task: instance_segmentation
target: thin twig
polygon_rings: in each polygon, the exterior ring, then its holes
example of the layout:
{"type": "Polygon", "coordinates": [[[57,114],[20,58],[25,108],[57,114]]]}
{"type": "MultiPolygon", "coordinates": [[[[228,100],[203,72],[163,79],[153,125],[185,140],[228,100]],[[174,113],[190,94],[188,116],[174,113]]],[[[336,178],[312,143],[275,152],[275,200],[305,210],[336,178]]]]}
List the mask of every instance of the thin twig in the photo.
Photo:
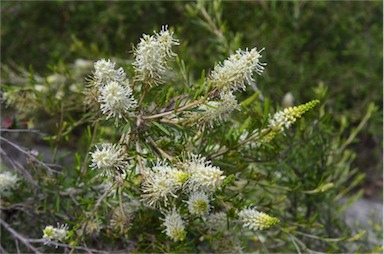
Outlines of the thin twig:
{"type": "Polygon", "coordinates": [[[172,120],[164,119],[164,118],[160,120],[160,122],[170,124],[176,125],[180,123],[180,121],[178,120],[172,120]]]}
{"type": "Polygon", "coordinates": [[[16,171],[20,170],[25,177],[36,187],[38,187],[38,185],[37,183],[32,176],[29,171],[24,168],[22,164],[16,161],[13,161],[4,150],[0,147],[0,154],[4,156],[16,171]]]}
{"type": "Polygon", "coordinates": [[[141,157],[141,148],[138,138],[136,141],[136,154],[137,152],[136,158],[139,165],[140,170],[140,174],[144,177],[145,176],[144,171],[144,167],[141,157]]]}
{"type": "Polygon", "coordinates": [[[198,100],[190,103],[184,106],[179,108],[176,110],[169,111],[158,114],[147,116],[143,116],[142,119],[154,119],[159,118],[176,113],[180,112],[193,107],[204,102],[205,100],[205,98],[202,98],[198,100]]]}
{"type": "Polygon", "coordinates": [[[81,231],[82,232],[81,235],[82,235],[87,225],[89,220],[94,214],[99,207],[103,199],[109,194],[113,187],[112,185],[106,192],[105,190],[105,193],[99,198],[90,214],[86,217],[86,221],[87,220],[82,226],[81,231]]]}
{"type": "Polygon", "coordinates": [[[183,95],[176,96],[170,99],[166,105],[160,110],[161,113],[165,111],[165,110],[169,110],[171,107],[177,100],[182,99],[182,100],[186,98],[187,98],[188,95],[186,94],[181,94],[183,95]]]}
{"type": "Polygon", "coordinates": [[[9,253],[0,245],[0,253],[7,254],[9,253]]]}
{"type": "Polygon", "coordinates": [[[16,231],[7,223],[0,218],[0,224],[12,234],[16,239],[21,241],[27,248],[33,251],[38,254],[42,254],[41,252],[37,250],[34,246],[32,246],[28,240],[28,239],[21,235],[16,231]]]}
{"type": "Polygon", "coordinates": [[[154,149],[157,149],[161,155],[169,160],[169,161],[174,162],[176,161],[175,158],[170,155],[163,150],[159,147],[157,145],[155,141],[150,137],[149,137],[146,139],[150,141],[149,142],[156,148],[154,149]]]}
{"type": "Polygon", "coordinates": [[[208,12],[204,6],[198,4],[197,7],[200,12],[205,20],[207,25],[206,27],[208,27],[211,33],[212,32],[214,34],[223,45],[225,49],[229,51],[230,50],[228,41],[220,28],[221,18],[221,13],[215,13],[220,15],[217,20],[218,24],[217,23],[216,25],[211,16],[208,12]]]}
{"type": "Polygon", "coordinates": [[[86,247],[78,246],[73,246],[68,244],[60,243],[52,241],[48,242],[43,239],[29,239],[28,241],[31,243],[44,243],[45,245],[60,246],[58,247],[68,248],[87,251],[89,253],[109,253],[108,251],[104,251],[90,248],[86,247]]]}
{"type": "Polygon", "coordinates": [[[18,132],[16,133],[23,132],[34,133],[38,133],[40,134],[47,135],[43,133],[39,130],[22,129],[8,129],[0,128],[0,132],[18,132]]]}
{"type": "Polygon", "coordinates": [[[8,139],[5,138],[0,136],[0,140],[1,140],[7,143],[12,146],[17,150],[22,153],[28,156],[29,159],[31,159],[36,162],[40,165],[47,169],[48,171],[56,173],[62,173],[60,172],[55,170],[49,167],[48,164],[44,163],[40,161],[34,156],[24,148],[14,143],[8,139]]]}
{"type": "Polygon", "coordinates": [[[19,243],[18,239],[14,238],[15,244],[16,249],[18,254],[22,253],[20,251],[19,243]]]}
{"type": "Polygon", "coordinates": [[[123,208],[123,199],[122,195],[123,187],[121,186],[119,186],[119,204],[122,217],[124,217],[124,219],[126,219],[126,215],[123,208]]]}

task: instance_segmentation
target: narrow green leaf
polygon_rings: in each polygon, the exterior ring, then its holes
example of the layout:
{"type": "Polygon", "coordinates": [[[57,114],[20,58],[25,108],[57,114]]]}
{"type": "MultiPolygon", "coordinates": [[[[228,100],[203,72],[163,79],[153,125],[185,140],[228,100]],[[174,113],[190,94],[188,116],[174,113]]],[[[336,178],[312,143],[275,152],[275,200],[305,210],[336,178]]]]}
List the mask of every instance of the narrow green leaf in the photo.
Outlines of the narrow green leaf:
{"type": "Polygon", "coordinates": [[[241,133],[245,130],[248,129],[249,125],[250,126],[252,122],[252,117],[248,117],[241,126],[239,130],[240,130],[240,134],[241,133]]]}
{"type": "Polygon", "coordinates": [[[366,233],[366,230],[364,230],[354,236],[346,240],[350,242],[358,240],[363,237],[366,233]]]}
{"type": "Polygon", "coordinates": [[[169,136],[171,135],[170,133],[164,126],[157,122],[153,122],[154,125],[167,135],[169,136]]]}
{"type": "Polygon", "coordinates": [[[58,195],[56,201],[56,211],[60,211],[60,195],[58,195]]]}
{"type": "Polygon", "coordinates": [[[268,120],[269,116],[269,111],[270,101],[269,99],[265,99],[264,105],[263,120],[263,127],[265,126],[268,120]]]}
{"type": "Polygon", "coordinates": [[[205,76],[206,78],[205,70],[202,70],[201,75],[200,81],[200,85],[203,85],[205,82],[205,76]]]}
{"type": "Polygon", "coordinates": [[[253,103],[256,99],[258,99],[260,93],[257,90],[255,93],[246,99],[244,100],[240,103],[241,107],[246,107],[253,103]]]}
{"type": "Polygon", "coordinates": [[[175,103],[174,112],[176,112],[177,111],[180,105],[180,103],[184,100],[182,99],[178,99],[178,101],[177,99],[175,103]]]}

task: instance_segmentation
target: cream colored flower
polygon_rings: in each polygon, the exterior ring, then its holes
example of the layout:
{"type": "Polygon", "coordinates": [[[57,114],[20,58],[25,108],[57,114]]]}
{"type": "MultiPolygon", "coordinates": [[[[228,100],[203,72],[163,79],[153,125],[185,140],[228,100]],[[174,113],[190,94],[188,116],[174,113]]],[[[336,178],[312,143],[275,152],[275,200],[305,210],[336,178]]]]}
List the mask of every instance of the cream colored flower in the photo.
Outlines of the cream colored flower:
{"type": "Polygon", "coordinates": [[[136,48],[134,52],[135,57],[135,61],[133,65],[135,69],[136,77],[139,80],[151,84],[161,84],[162,82],[161,78],[162,78],[166,71],[168,66],[167,61],[176,54],[172,52],[172,46],[179,44],[177,40],[173,38],[173,33],[169,32],[166,26],[163,26],[161,31],[159,33],[155,33],[155,36],[149,35],[144,34],[136,48]]]}
{"type": "Polygon", "coordinates": [[[18,177],[14,174],[10,173],[12,172],[5,171],[0,173],[0,194],[2,194],[2,195],[9,192],[11,190],[16,188],[17,187],[18,177]]]}
{"type": "Polygon", "coordinates": [[[188,170],[187,171],[190,175],[187,184],[191,191],[203,191],[207,193],[211,193],[216,191],[222,183],[225,177],[219,167],[212,166],[210,161],[206,161],[206,158],[197,156],[192,154],[189,161],[184,163],[184,167],[188,170]]]}
{"type": "Polygon", "coordinates": [[[133,96],[133,92],[131,88],[127,85],[122,85],[115,81],[113,81],[100,88],[99,102],[101,105],[101,112],[105,115],[107,120],[112,117],[116,117],[121,118],[130,114],[130,112],[134,110],[137,106],[137,102],[133,96]]]}
{"type": "Polygon", "coordinates": [[[244,51],[240,49],[236,51],[236,53],[231,55],[230,57],[221,64],[216,65],[214,69],[211,74],[210,80],[214,82],[216,87],[225,91],[235,91],[240,89],[245,90],[247,84],[250,84],[254,82],[253,73],[255,72],[261,74],[264,69],[265,63],[261,63],[259,59],[262,57],[260,53],[265,49],[262,49],[258,51],[256,47],[250,50],[247,49],[244,51]]]}
{"type": "Polygon", "coordinates": [[[186,235],[185,227],[185,223],[179,213],[174,209],[173,211],[167,214],[163,220],[163,225],[165,228],[164,232],[174,241],[182,241],[185,239],[186,235]]]}
{"type": "Polygon", "coordinates": [[[60,226],[59,223],[57,227],[50,226],[46,226],[43,231],[43,239],[45,239],[47,243],[53,240],[63,242],[67,236],[68,230],[68,228],[66,224],[60,226]]]}
{"type": "Polygon", "coordinates": [[[123,173],[127,166],[128,166],[128,162],[126,161],[124,149],[115,144],[102,144],[101,147],[96,145],[96,150],[90,153],[92,158],[92,162],[91,167],[95,170],[102,170],[101,175],[110,177],[118,173],[123,173]]]}
{"type": "Polygon", "coordinates": [[[272,217],[265,213],[257,211],[255,208],[246,208],[239,212],[239,218],[243,224],[244,229],[245,228],[247,227],[252,230],[262,230],[270,227],[275,224],[279,222],[279,219],[272,217]]]}
{"type": "Polygon", "coordinates": [[[189,197],[189,200],[187,201],[188,207],[189,212],[194,215],[200,215],[198,216],[204,215],[208,213],[210,209],[209,200],[208,196],[205,193],[201,192],[192,192],[189,197]]]}
{"type": "Polygon", "coordinates": [[[101,59],[94,63],[95,72],[94,73],[95,85],[98,86],[103,86],[112,81],[121,82],[125,80],[126,75],[124,71],[121,67],[119,69],[115,70],[115,63],[110,60],[101,59]]]}
{"type": "Polygon", "coordinates": [[[199,107],[197,112],[192,112],[187,115],[188,118],[196,124],[200,124],[201,122],[208,123],[211,128],[215,125],[219,124],[221,122],[225,121],[234,110],[239,110],[240,106],[237,101],[235,96],[230,91],[225,93],[221,93],[220,100],[215,101],[213,100],[207,102],[199,107]]]}
{"type": "Polygon", "coordinates": [[[179,170],[168,165],[164,162],[158,161],[156,165],[152,169],[145,172],[145,176],[142,185],[142,200],[148,205],[154,207],[160,205],[160,202],[163,202],[164,206],[168,206],[168,202],[170,197],[176,197],[176,192],[181,189],[184,183],[188,178],[188,174],[185,172],[179,170]]]}
{"type": "Polygon", "coordinates": [[[269,127],[271,127],[273,131],[278,132],[282,132],[286,129],[290,128],[291,125],[296,122],[297,119],[301,118],[302,115],[309,110],[319,103],[319,100],[313,100],[309,102],[308,103],[293,107],[286,108],[283,110],[275,113],[274,116],[269,119],[269,127]]]}

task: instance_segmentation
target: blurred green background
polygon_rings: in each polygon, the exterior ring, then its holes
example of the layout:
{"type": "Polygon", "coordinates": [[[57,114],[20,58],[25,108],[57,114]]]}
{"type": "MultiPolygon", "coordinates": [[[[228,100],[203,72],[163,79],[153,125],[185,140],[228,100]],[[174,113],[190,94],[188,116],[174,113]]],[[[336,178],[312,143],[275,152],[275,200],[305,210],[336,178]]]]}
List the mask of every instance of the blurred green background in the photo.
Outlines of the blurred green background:
{"type": "Polygon", "coordinates": [[[222,16],[216,17],[226,39],[223,43],[199,22],[201,16],[190,9],[188,2],[129,2],[109,1],[73,2],[67,1],[29,2],[1,1],[2,26],[1,31],[1,63],[11,66],[21,66],[27,69],[32,66],[35,72],[43,75],[49,73],[53,66],[63,63],[72,63],[79,58],[93,60],[114,57],[124,59],[132,58],[132,47],[136,44],[143,33],[150,33],[165,24],[173,28],[181,43],[176,52],[190,67],[191,73],[195,78],[199,78],[202,68],[208,73],[218,61],[222,61],[232,52],[239,48],[265,47],[262,60],[268,63],[265,73],[256,82],[265,97],[271,98],[275,105],[280,105],[284,94],[291,92],[294,96],[296,104],[301,104],[313,98],[315,89],[322,85],[328,89],[327,108],[334,116],[333,125],[344,126],[342,135],[348,136],[350,130],[357,126],[366,112],[369,103],[373,102],[378,108],[374,116],[358,136],[352,147],[357,153],[355,165],[367,173],[365,184],[365,196],[382,199],[382,102],[383,94],[382,85],[383,65],[382,58],[383,30],[382,19],[383,5],[382,1],[353,1],[347,2],[313,1],[280,1],[224,2],[222,16]]]}

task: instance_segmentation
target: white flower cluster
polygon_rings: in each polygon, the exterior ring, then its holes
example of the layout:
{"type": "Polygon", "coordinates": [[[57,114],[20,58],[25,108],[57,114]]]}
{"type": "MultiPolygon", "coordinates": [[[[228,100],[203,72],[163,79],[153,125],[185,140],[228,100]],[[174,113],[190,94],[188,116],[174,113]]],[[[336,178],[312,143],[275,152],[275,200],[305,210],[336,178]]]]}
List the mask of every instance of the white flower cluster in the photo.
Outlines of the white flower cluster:
{"type": "Polygon", "coordinates": [[[226,60],[222,63],[217,64],[212,72],[209,79],[220,94],[220,100],[211,100],[198,107],[198,112],[190,112],[187,116],[191,121],[196,123],[201,122],[206,122],[212,127],[216,124],[227,119],[230,113],[235,110],[239,110],[240,107],[233,92],[241,89],[245,90],[247,84],[252,84],[254,81],[253,74],[254,72],[261,74],[264,69],[265,63],[261,63],[259,59],[263,56],[259,53],[265,49],[258,50],[254,48],[250,50],[243,50],[239,49],[226,60]]]}
{"type": "Polygon", "coordinates": [[[182,241],[185,239],[186,235],[185,227],[185,223],[179,213],[174,209],[172,211],[167,214],[163,220],[163,226],[165,226],[165,230],[162,232],[165,232],[167,236],[169,236],[172,240],[177,241],[182,241]]]}
{"type": "Polygon", "coordinates": [[[18,177],[14,174],[11,173],[7,171],[0,173],[0,194],[2,195],[7,194],[10,190],[15,188],[17,187],[18,177]]]}
{"type": "Polygon", "coordinates": [[[126,75],[122,67],[118,68],[120,69],[115,70],[115,63],[110,60],[101,59],[94,63],[95,72],[94,73],[95,85],[98,86],[104,86],[110,82],[115,81],[120,83],[124,81],[126,77],[126,75]]]}
{"type": "Polygon", "coordinates": [[[43,231],[43,237],[46,241],[46,243],[47,243],[53,240],[63,242],[67,236],[68,230],[68,229],[67,225],[61,225],[60,227],[59,223],[57,227],[50,226],[46,226],[43,231]]]}
{"type": "MultiPolygon", "coordinates": [[[[85,234],[88,235],[98,235],[102,227],[102,222],[98,219],[92,219],[88,221],[85,228],[85,234]]],[[[112,226],[112,222],[111,220],[111,224],[112,226]]],[[[81,233],[81,230],[80,231],[81,233]]]]}
{"type": "Polygon", "coordinates": [[[313,100],[304,104],[297,106],[286,108],[284,110],[276,112],[269,120],[269,125],[273,130],[278,132],[282,132],[286,129],[290,128],[291,125],[295,123],[297,119],[298,119],[306,112],[311,109],[317,104],[319,103],[319,100],[313,100]]]}
{"type": "Polygon", "coordinates": [[[188,206],[188,209],[191,214],[201,216],[209,213],[210,208],[208,195],[203,192],[192,192],[187,202],[188,206]]]}
{"type": "Polygon", "coordinates": [[[160,84],[162,83],[161,79],[165,73],[167,69],[167,60],[172,57],[177,56],[172,50],[172,46],[179,44],[178,40],[173,38],[173,33],[169,32],[166,26],[163,26],[161,31],[159,33],[155,33],[155,35],[148,35],[144,34],[136,48],[134,52],[135,57],[135,61],[133,64],[138,80],[149,83],[160,84]]]}
{"type": "Polygon", "coordinates": [[[99,101],[101,104],[101,110],[104,115],[106,115],[106,120],[112,117],[116,117],[121,118],[137,106],[137,102],[133,96],[133,90],[128,86],[124,86],[115,81],[111,81],[105,86],[100,89],[100,94],[99,101]]]}
{"type": "Polygon", "coordinates": [[[125,152],[123,148],[115,144],[110,144],[102,144],[101,147],[96,145],[96,150],[90,153],[92,158],[92,163],[90,166],[95,170],[102,170],[101,176],[106,176],[110,177],[116,175],[116,173],[122,174],[126,169],[128,165],[125,156],[125,152]]]}
{"type": "Polygon", "coordinates": [[[175,241],[179,241],[185,238],[185,234],[184,227],[185,223],[182,219],[181,215],[176,212],[175,207],[176,202],[172,200],[181,197],[180,192],[188,193],[188,200],[181,201],[186,204],[189,212],[192,215],[206,217],[211,210],[210,201],[210,197],[221,185],[225,177],[219,167],[211,166],[211,162],[199,156],[190,154],[186,162],[179,164],[179,168],[172,167],[163,161],[158,161],[151,169],[144,173],[141,187],[142,191],[142,201],[147,205],[153,207],[157,207],[161,210],[170,206],[174,209],[167,214],[163,226],[166,227],[165,231],[169,237],[175,241]]]}
{"type": "Polygon", "coordinates": [[[230,92],[220,94],[221,101],[209,101],[205,104],[201,105],[198,109],[204,112],[200,113],[193,112],[190,117],[200,119],[196,123],[200,121],[207,123],[212,127],[217,123],[224,121],[228,118],[230,113],[235,110],[239,110],[240,108],[235,96],[230,92]]]}
{"type": "Polygon", "coordinates": [[[158,161],[157,164],[145,173],[142,185],[142,200],[148,205],[154,207],[160,205],[160,202],[164,202],[164,206],[168,206],[170,196],[171,197],[177,197],[177,191],[178,191],[185,187],[186,190],[191,193],[188,203],[195,208],[196,201],[200,203],[200,212],[192,208],[191,213],[194,214],[202,214],[209,211],[209,200],[206,194],[210,194],[216,191],[220,186],[225,177],[219,168],[211,165],[210,161],[195,155],[190,155],[190,160],[183,163],[182,170],[169,166],[164,162],[158,161]],[[206,204],[205,210],[201,208],[202,202],[206,204]]]}
{"type": "Polygon", "coordinates": [[[112,210],[112,215],[110,221],[112,228],[121,232],[127,231],[130,228],[132,220],[134,219],[135,213],[138,208],[136,203],[134,202],[136,201],[131,201],[127,203],[125,203],[122,207],[118,206],[112,210]]]}
{"type": "Polygon", "coordinates": [[[244,229],[245,228],[247,227],[252,230],[262,230],[268,228],[273,225],[279,222],[280,221],[276,218],[272,217],[265,213],[257,211],[255,208],[246,208],[239,212],[239,218],[243,224],[244,229]]]}
{"type": "Polygon", "coordinates": [[[253,76],[253,72],[261,74],[264,69],[265,63],[262,63],[258,60],[263,56],[259,53],[265,49],[262,49],[258,51],[256,47],[250,50],[246,49],[245,51],[239,49],[226,60],[221,64],[216,65],[214,69],[211,74],[211,81],[216,82],[216,87],[225,91],[235,91],[241,89],[245,90],[247,84],[250,84],[254,81],[253,76]]]}
{"type": "Polygon", "coordinates": [[[213,193],[219,188],[223,181],[225,177],[219,167],[212,166],[210,161],[206,161],[206,158],[191,154],[188,162],[184,163],[184,167],[188,170],[187,171],[190,175],[188,181],[188,185],[191,191],[202,191],[208,193],[213,193]]]}
{"type": "Polygon", "coordinates": [[[165,206],[169,205],[168,204],[168,197],[171,196],[176,197],[176,191],[180,189],[185,181],[188,179],[188,174],[184,172],[177,169],[169,166],[164,162],[158,161],[156,165],[152,169],[145,172],[144,179],[142,185],[142,200],[146,202],[150,206],[156,207],[161,204],[159,202],[163,201],[165,206]]]}
{"type": "Polygon", "coordinates": [[[108,60],[102,59],[94,63],[95,72],[93,78],[90,82],[91,86],[97,89],[96,92],[96,99],[100,106],[102,114],[106,115],[106,119],[112,118],[112,117],[120,119],[131,114],[131,113],[137,106],[137,101],[133,96],[133,92],[129,85],[129,82],[123,69],[124,68],[115,69],[115,63],[108,60]]]}
{"type": "Polygon", "coordinates": [[[268,123],[269,121],[269,127],[278,129],[282,131],[289,128],[293,124],[296,119],[291,117],[283,111],[279,111],[274,114],[272,118],[269,118],[268,123]]]}

